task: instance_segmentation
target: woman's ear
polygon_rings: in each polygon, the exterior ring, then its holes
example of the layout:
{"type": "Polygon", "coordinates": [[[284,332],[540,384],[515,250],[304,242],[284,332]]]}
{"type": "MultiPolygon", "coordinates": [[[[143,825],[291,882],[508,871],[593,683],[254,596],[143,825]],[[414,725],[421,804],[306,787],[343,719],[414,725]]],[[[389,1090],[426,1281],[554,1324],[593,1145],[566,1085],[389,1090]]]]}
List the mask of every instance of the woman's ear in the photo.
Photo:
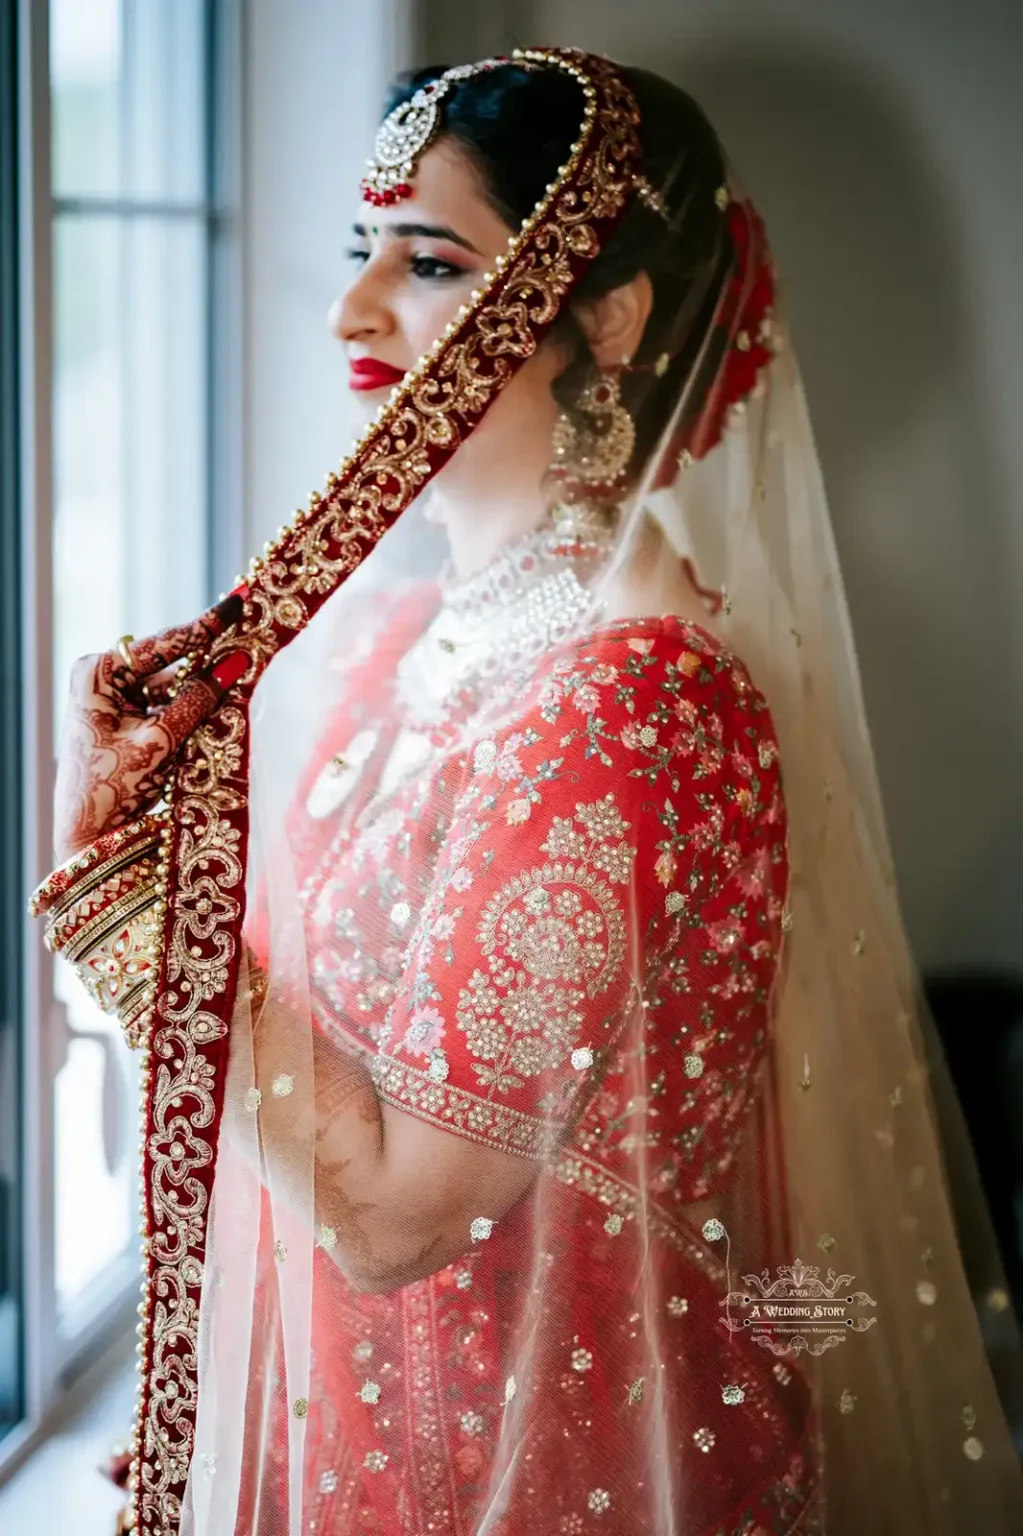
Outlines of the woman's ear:
{"type": "Polygon", "coordinates": [[[630,281],[593,300],[584,301],[572,310],[586,339],[595,362],[602,369],[615,367],[637,353],[653,304],[652,283],[646,271],[641,271],[630,281]]]}

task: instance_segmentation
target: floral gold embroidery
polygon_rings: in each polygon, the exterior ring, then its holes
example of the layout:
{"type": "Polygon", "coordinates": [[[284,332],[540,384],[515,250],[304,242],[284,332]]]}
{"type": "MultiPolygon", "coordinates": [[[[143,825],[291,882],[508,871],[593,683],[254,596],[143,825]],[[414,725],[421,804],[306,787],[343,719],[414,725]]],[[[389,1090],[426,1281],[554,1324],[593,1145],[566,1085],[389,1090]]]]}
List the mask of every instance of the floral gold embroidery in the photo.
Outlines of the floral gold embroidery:
{"type": "Polygon", "coordinates": [[[478,939],[489,969],[476,969],[460,992],[455,1016],[474,1056],[473,1070],[482,1086],[500,1094],[522,1087],[524,1080],[560,1066],[570,1056],[586,1018],[585,1001],[607,991],[622,968],[626,950],[624,914],[621,901],[608,882],[625,883],[636,853],[626,840],[629,827],[609,795],[595,803],[576,806],[575,818],[555,817],[539,850],[555,858],[505,883],[486,906],[478,926],[478,939]]]}

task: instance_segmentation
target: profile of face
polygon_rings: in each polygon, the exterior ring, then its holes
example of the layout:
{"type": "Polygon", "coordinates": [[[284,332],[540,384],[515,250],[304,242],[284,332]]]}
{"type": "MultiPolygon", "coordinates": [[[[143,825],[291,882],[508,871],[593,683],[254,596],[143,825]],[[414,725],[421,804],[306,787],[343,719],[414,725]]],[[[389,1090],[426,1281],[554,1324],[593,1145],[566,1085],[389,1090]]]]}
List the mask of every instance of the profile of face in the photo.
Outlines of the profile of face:
{"type": "MultiPolygon", "coordinates": [[[[393,388],[442,333],[517,233],[494,210],[475,164],[453,138],[441,137],[423,154],[417,166],[412,197],[381,209],[361,202],[353,225],[352,279],[330,311],[330,328],[346,348],[350,386],[369,420],[393,388]]],[[[551,457],[551,439],[559,407],[551,387],[571,358],[566,343],[549,336],[507,384],[479,427],[433,482],[442,502],[484,496],[489,504],[501,501],[520,505],[531,496],[539,517],[539,489],[551,457]]],[[[599,367],[617,362],[637,348],[651,303],[650,281],[642,274],[633,282],[575,311],[599,367]]]]}

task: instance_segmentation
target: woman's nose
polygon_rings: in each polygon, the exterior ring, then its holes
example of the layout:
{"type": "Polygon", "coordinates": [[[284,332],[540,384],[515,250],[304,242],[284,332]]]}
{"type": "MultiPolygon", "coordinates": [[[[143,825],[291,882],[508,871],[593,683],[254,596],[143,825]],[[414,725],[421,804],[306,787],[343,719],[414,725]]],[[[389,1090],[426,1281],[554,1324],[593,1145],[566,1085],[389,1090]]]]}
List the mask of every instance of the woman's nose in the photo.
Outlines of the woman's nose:
{"type": "Polygon", "coordinates": [[[385,305],[381,303],[377,285],[364,268],[341,296],[335,299],[328,312],[328,327],[333,335],[342,342],[386,336],[394,327],[385,305]]]}

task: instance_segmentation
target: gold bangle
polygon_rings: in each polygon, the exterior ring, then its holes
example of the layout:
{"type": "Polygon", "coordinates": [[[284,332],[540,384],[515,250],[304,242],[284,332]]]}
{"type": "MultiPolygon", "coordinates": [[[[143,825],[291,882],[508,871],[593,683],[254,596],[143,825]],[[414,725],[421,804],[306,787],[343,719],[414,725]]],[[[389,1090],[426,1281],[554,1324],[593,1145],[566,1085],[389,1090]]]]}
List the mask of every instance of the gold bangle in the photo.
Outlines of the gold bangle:
{"type": "Polygon", "coordinates": [[[103,1011],[118,1018],[130,1047],[138,1046],[153,1004],[162,953],[162,932],[158,917],[160,886],[159,864],[165,817],[150,813],[118,831],[106,834],[47,878],[35,893],[29,910],[47,917],[45,939],[48,949],[71,962],[90,995],[103,1011]]]}

